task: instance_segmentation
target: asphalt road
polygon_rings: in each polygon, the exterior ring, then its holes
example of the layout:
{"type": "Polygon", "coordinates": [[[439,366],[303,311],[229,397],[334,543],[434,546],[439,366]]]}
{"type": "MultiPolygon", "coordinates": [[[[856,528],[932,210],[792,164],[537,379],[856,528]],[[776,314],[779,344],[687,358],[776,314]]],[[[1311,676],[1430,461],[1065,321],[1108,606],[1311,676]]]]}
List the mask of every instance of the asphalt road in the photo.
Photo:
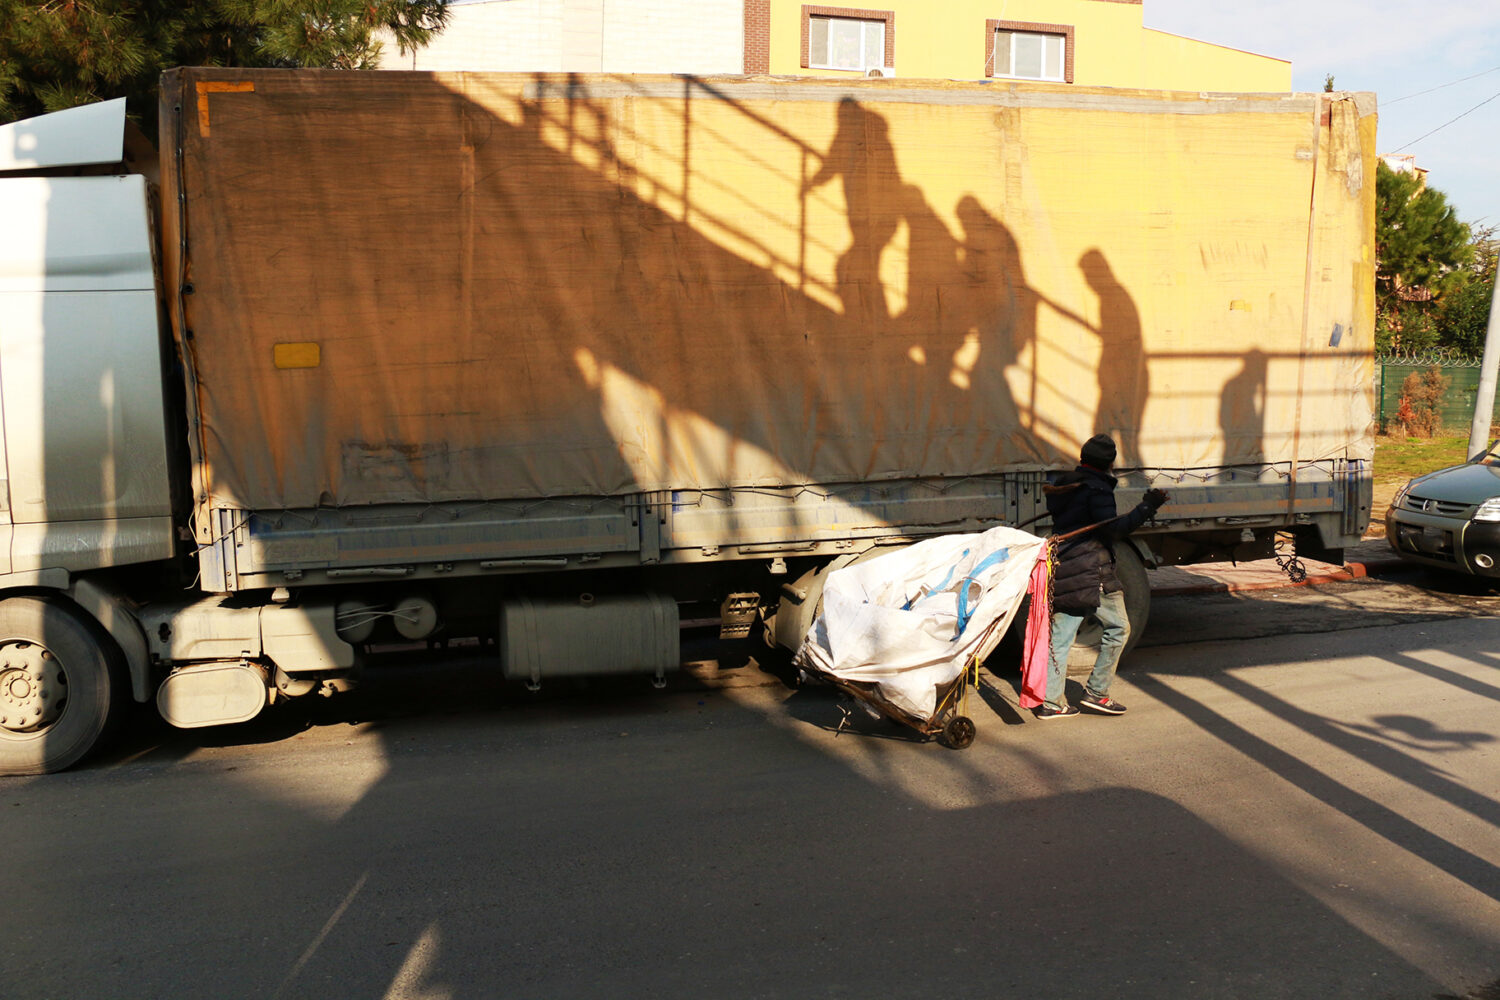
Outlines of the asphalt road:
{"type": "Polygon", "coordinates": [[[841,706],[827,689],[792,689],[752,664],[702,662],[663,693],[638,683],[556,688],[536,700],[468,674],[445,676],[443,692],[421,691],[422,675],[400,676],[372,691],[228,730],[181,733],[139,722],[114,754],[77,773],[0,781],[0,830],[6,850],[0,992],[4,997],[1293,997],[1422,998],[1479,995],[1500,976],[1500,595],[1464,590],[1435,595],[1420,581],[1363,581],[1331,587],[1159,601],[1145,642],[1114,690],[1130,714],[1041,723],[1015,710],[1011,678],[991,675],[969,709],[980,731],[971,749],[957,753],[856,713],[855,731],[836,735],[841,706]]]}

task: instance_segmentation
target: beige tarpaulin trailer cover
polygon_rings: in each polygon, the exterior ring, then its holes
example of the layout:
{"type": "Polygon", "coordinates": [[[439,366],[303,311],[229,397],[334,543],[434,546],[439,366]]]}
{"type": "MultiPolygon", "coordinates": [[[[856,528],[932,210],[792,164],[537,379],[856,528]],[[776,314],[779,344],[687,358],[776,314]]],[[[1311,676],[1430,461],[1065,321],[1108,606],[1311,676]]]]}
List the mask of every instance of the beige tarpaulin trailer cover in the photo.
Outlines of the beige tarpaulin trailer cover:
{"type": "Polygon", "coordinates": [[[582,495],[972,475],[1068,461],[1096,429],[1116,434],[1125,464],[1161,469],[1370,456],[1374,109],[1369,95],[1195,95],[1019,84],[453,74],[192,69],[167,74],[161,109],[168,295],[191,386],[199,502],[255,509],[582,495]]]}

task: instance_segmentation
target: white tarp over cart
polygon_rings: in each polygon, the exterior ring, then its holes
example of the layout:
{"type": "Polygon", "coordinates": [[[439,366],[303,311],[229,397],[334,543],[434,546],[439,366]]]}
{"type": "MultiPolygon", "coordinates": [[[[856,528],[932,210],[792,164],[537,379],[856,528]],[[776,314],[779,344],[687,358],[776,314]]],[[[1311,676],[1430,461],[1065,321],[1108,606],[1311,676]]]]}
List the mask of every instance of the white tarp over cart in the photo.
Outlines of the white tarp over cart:
{"type": "Polygon", "coordinates": [[[932,723],[947,694],[975,656],[982,658],[991,652],[1014,619],[1037,561],[1046,554],[1046,540],[1017,529],[999,526],[983,533],[941,536],[832,572],[825,583],[822,610],[795,658],[798,666],[831,677],[922,722],[932,723]]]}

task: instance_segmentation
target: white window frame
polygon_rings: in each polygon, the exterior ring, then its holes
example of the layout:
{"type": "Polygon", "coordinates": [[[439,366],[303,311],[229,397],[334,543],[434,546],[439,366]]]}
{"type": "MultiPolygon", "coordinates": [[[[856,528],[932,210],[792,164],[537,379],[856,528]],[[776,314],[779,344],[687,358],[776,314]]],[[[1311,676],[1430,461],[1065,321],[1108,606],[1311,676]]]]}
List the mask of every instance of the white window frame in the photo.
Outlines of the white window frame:
{"type": "Polygon", "coordinates": [[[814,14],[809,16],[809,34],[808,67],[818,69],[862,73],[885,67],[886,35],[887,25],[884,19],[861,18],[814,14]],[[834,22],[857,24],[860,26],[861,50],[861,66],[855,67],[833,65],[828,61],[833,38],[834,22]],[[825,50],[821,54],[814,51],[812,40],[812,24],[815,20],[828,22],[825,50]],[[867,25],[879,25],[879,39],[872,53],[867,25]]]}
{"type": "Polygon", "coordinates": [[[1066,33],[1033,31],[997,27],[992,34],[992,46],[994,54],[994,64],[992,75],[996,77],[1053,82],[1066,82],[1069,38],[1066,33]],[[1043,70],[1040,76],[1021,75],[1015,72],[1016,56],[1015,43],[1018,38],[1035,38],[1041,40],[1043,47],[1043,70]],[[1048,73],[1049,68],[1046,41],[1055,38],[1059,43],[1057,50],[1057,63],[1054,76],[1048,73]],[[1003,54],[999,41],[1002,34],[1008,36],[1009,44],[1003,54]]]}

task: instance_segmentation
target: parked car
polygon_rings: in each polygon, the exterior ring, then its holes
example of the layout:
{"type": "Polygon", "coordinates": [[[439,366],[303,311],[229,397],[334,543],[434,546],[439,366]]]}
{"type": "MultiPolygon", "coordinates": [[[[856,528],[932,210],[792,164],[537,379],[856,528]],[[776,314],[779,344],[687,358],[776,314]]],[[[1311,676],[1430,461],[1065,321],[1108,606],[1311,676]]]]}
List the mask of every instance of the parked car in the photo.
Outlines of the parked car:
{"type": "Polygon", "coordinates": [[[1414,478],[1396,494],[1385,516],[1387,541],[1398,555],[1415,563],[1492,578],[1500,578],[1500,452],[1498,439],[1482,454],[1466,463],[1414,478]]]}

